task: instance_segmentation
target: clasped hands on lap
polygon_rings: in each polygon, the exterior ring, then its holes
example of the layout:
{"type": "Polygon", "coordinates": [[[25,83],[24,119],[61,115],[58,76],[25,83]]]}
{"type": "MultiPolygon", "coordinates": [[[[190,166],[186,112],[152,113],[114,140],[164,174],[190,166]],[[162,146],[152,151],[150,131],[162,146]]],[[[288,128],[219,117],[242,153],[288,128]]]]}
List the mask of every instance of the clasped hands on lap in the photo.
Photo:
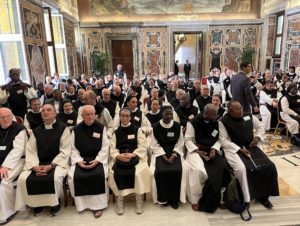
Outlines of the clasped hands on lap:
{"type": "Polygon", "coordinates": [[[135,155],[137,154],[131,153],[120,153],[122,154],[118,154],[116,158],[118,160],[122,162],[130,162],[131,159],[137,156],[135,155]]]}

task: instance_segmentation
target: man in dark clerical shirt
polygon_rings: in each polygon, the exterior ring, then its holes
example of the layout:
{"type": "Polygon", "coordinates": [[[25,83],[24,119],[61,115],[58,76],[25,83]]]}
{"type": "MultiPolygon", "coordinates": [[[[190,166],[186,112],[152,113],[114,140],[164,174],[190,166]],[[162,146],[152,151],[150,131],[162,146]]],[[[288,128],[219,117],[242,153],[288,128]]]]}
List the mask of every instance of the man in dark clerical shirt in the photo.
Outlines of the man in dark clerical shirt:
{"type": "Polygon", "coordinates": [[[27,84],[23,82],[20,78],[20,69],[14,68],[13,68],[9,70],[9,76],[11,80],[9,83],[1,87],[0,92],[0,104],[7,104],[7,105],[12,111],[15,116],[19,116],[23,118],[27,111],[27,100],[29,100],[32,98],[37,97],[37,93],[34,89],[34,88],[27,84]]]}

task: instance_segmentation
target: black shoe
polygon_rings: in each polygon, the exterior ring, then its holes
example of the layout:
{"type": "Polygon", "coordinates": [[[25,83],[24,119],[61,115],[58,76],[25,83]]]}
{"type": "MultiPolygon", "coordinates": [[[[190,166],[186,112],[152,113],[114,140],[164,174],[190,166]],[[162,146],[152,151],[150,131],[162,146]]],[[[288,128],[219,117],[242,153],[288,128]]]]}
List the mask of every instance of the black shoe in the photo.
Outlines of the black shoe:
{"type": "Polygon", "coordinates": [[[53,216],[57,216],[61,211],[61,201],[59,198],[59,204],[50,208],[50,214],[53,216]]]}
{"type": "Polygon", "coordinates": [[[176,201],[172,201],[174,202],[170,202],[171,207],[174,209],[178,209],[178,202],[176,201]]]}
{"type": "Polygon", "coordinates": [[[14,214],[9,217],[4,221],[1,222],[0,225],[4,225],[8,223],[13,219],[16,214],[15,212],[14,214]]]}
{"type": "Polygon", "coordinates": [[[37,217],[41,215],[42,215],[43,211],[44,211],[44,207],[35,207],[33,210],[33,215],[37,217]]]}
{"type": "Polygon", "coordinates": [[[267,199],[268,200],[260,201],[263,206],[268,209],[272,209],[273,208],[273,204],[267,199]]]}

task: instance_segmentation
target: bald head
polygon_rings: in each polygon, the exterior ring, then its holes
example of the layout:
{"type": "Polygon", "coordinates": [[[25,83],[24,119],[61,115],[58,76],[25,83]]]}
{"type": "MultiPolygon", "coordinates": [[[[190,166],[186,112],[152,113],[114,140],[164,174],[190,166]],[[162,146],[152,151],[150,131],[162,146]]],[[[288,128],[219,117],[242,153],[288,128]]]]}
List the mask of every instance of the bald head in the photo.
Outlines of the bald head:
{"type": "Polygon", "coordinates": [[[93,124],[95,121],[97,117],[96,118],[95,110],[94,106],[90,105],[86,105],[82,107],[82,111],[81,113],[83,120],[84,123],[89,126],[93,124]]]}
{"type": "Polygon", "coordinates": [[[9,127],[12,123],[13,115],[10,109],[8,108],[3,107],[1,108],[0,109],[0,124],[3,129],[5,129],[9,127]]]}
{"type": "Polygon", "coordinates": [[[204,120],[207,120],[213,122],[217,119],[218,114],[218,110],[215,105],[214,105],[210,103],[211,104],[207,104],[204,109],[203,116],[204,120]]]}
{"type": "Polygon", "coordinates": [[[83,102],[87,105],[96,105],[96,101],[97,97],[95,93],[91,90],[87,90],[89,91],[84,92],[83,97],[83,102]]]}
{"type": "Polygon", "coordinates": [[[237,101],[230,101],[227,106],[228,108],[228,112],[231,117],[236,118],[241,118],[243,115],[243,108],[241,104],[237,101]]]}

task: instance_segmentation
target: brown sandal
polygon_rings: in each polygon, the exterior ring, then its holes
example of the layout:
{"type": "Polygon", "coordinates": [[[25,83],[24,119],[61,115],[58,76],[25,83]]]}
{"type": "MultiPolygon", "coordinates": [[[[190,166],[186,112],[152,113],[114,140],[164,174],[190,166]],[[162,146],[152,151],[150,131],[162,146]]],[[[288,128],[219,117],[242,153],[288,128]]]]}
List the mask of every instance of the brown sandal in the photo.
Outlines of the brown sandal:
{"type": "Polygon", "coordinates": [[[199,205],[197,204],[192,204],[192,209],[195,211],[199,211],[199,205]]]}
{"type": "Polygon", "coordinates": [[[96,218],[98,218],[102,216],[103,212],[102,210],[93,210],[94,216],[96,218]]]}

